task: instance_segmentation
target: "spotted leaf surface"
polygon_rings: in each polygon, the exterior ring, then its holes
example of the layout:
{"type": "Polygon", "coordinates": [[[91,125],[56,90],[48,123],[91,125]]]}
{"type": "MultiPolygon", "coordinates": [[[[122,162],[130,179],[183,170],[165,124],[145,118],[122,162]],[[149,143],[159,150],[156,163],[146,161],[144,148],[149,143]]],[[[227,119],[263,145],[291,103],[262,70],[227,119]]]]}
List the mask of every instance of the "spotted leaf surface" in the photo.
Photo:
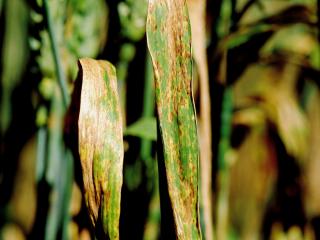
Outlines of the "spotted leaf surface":
{"type": "MultiPolygon", "coordinates": [[[[163,158],[158,161],[164,161],[166,179],[170,205],[173,215],[176,239],[201,239],[201,234],[199,224],[198,199],[198,190],[199,148],[198,144],[195,111],[192,95],[192,85],[191,33],[189,19],[186,4],[184,0],[150,0],[148,8],[147,27],[147,36],[148,46],[152,59],[155,77],[156,97],[157,112],[163,150],[163,158]]],[[[160,188],[163,183],[160,178],[160,188]]]]}
{"type": "Polygon", "coordinates": [[[105,61],[99,61],[91,59],[81,59],[79,64],[80,68],[80,76],[82,81],[80,101],[80,109],[78,122],[79,152],[83,175],[85,198],[91,220],[94,226],[98,225],[102,226],[107,239],[119,239],[119,226],[120,204],[122,181],[123,155],[123,146],[122,119],[120,113],[120,107],[116,81],[116,73],[114,67],[109,63],[105,61]]]}

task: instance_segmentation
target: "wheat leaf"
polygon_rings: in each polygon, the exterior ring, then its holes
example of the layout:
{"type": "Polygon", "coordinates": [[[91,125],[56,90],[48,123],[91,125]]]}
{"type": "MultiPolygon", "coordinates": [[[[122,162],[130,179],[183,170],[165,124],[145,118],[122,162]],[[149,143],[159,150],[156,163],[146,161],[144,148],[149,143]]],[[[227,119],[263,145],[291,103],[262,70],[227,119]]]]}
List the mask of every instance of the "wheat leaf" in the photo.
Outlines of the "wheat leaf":
{"type": "Polygon", "coordinates": [[[167,184],[166,195],[169,195],[169,208],[167,214],[172,213],[175,230],[175,238],[180,239],[201,239],[201,234],[199,224],[198,199],[198,180],[199,148],[198,144],[195,112],[191,89],[192,72],[191,41],[191,35],[189,19],[186,4],[184,0],[153,0],[149,2],[147,22],[147,36],[148,46],[152,59],[155,77],[155,82],[156,100],[158,120],[163,150],[163,159],[158,158],[160,166],[164,160],[165,172],[158,173],[165,175],[165,183],[160,176],[160,187],[167,184]]]}
{"type": "Polygon", "coordinates": [[[80,68],[80,76],[82,81],[80,103],[80,108],[78,124],[79,152],[83,175],[85,200],[93,226],[103,226],[104,233],[108,239],[119,239],[119,228],[120,204],[122,181],[123,155],[123,145],[122,122],[120,111],[119,99],[117,91],[116,76],[114,67],[106,61],[99,61],[91,59],[81,59],[79,64],[80,68]]]}

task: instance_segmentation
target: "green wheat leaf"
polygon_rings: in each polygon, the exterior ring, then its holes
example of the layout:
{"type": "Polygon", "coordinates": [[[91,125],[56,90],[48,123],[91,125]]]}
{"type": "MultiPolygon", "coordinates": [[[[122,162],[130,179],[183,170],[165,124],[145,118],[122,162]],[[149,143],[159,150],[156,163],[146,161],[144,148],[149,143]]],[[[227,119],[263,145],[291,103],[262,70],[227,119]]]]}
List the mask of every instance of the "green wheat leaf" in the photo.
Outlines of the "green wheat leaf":
{"type": "Polygon", "coordinates": [[[158,161],[164,161],[165,169],[165,182],[160,182],[160,187],[167,183],[167,190],[169,198],[169,204],[171,209],[167,213],[172,212],[175,229],[175,234],[177,239],[201,239],[201,234],[199,224],[198,195],[199,148],[198,144],[197,133],[196,119],[191,87],[192,75],[191,36],[189,19],[186,4],[184,0],[151,0],[149,3],[146,32],[149,50],[152,58],[155,78],[156,104],[163,150],[163,160],[160,156],[158,161]]]}
{"type": "Polygon", "coordinates": [[[143,117],[139,119],[139,120],[127,127],[124,133],[126,135],[128,135],[142,138],[155,141],[157,140],[157,134],[156,119],[153,117],[143,117]]]}

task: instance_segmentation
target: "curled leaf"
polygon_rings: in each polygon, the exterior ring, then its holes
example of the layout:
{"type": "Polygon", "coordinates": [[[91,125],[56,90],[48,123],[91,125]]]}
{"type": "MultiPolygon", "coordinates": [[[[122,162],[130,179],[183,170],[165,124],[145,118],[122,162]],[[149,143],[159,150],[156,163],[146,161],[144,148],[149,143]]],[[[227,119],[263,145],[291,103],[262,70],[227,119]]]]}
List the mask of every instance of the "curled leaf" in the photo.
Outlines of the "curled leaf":
{"type": "Polygon", "coordinates": [[[198,197],[199,151],[194,103],[193,102],[191,85],[192,77],[191,40],[191,33],[187,7],[184,0],[153,0],[149,2],[147,22],[147,38],[149,50],[151,54],[155,77],[157,113],[163,149],[163,159],[159,158],[159,166],[164,164],[164,173],[159,168],[159,174],[166,177],[160,179],[160,188],[164,188],[167,183],[167,188],[165,193],[160,191],[162,200],[166,195],[168,198],[169,208],[167,214],[172,213],[175,230],[175,239],[201,239],[201,234],[199,224],[198,197]]]}
{"type": "Polygon", "coordinates": [[[83,176],[85,201],[88,208],[90,217],[94,226],[101,225],[108,239],[119,239],[119,228],[120,204],[122,181],[123,155],[122,122],[120,111],[119,97],[117,92],[116,75],[114,67],[109,63],[105,61],[99,61],[91,59],[82,59],[79,61],[80,73],[80,77],[82,81],[80,100],[79,120],[78,121],[79,152],[83,176]]]}

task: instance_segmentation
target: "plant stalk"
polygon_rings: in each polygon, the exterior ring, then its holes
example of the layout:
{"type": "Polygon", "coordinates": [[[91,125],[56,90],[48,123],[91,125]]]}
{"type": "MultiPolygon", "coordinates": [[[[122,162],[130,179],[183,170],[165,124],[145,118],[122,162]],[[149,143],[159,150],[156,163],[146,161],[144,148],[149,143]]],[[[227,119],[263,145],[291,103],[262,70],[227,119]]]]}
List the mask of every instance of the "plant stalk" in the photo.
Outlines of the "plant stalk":
{"type": "Polygon", "coordinates": [[[46,21],[49,35],[49,40],[50,38],[52,52],[55,66],[57,75],[58,82],[62,96],[63,102],[65,109],[68,107],[70,100],[68,92],[66,80],[61,61],[60,59],[61,59],[57,42],[55,35],[54,25],[52,19],[49,7],[48,0],[43,0],[44,8],[44,13],[46,17],[46,21]]]}

